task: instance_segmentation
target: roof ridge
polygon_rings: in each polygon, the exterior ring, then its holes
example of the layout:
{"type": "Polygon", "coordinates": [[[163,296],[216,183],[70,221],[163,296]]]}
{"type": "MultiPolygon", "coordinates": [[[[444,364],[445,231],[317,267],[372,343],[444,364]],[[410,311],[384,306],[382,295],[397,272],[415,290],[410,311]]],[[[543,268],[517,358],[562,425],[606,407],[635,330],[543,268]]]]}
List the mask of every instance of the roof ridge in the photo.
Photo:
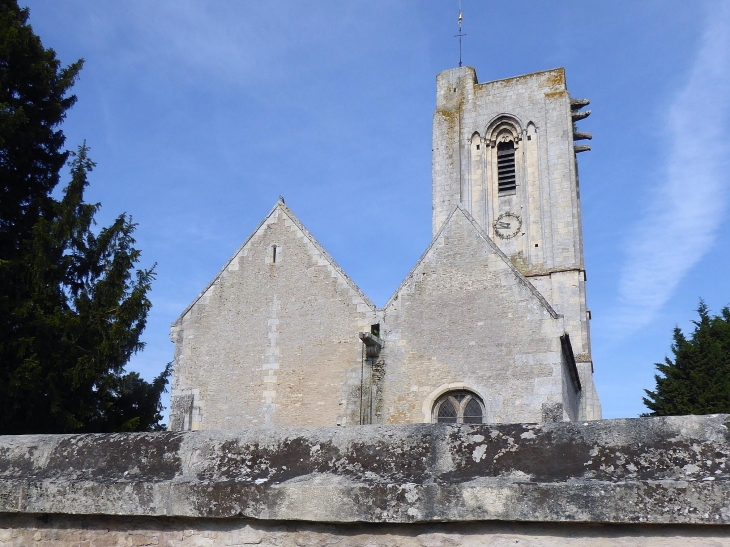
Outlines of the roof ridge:
{"type": "Polygon", "coordinates": [[[489,236],[484,229],[480,226],[466,209],[461,204],[457,204],[448,216],[428,246],[392,294],[384,306],[378,310],[384,310],[388,307],[405,284],[412,278],[414,273],[438,240],[456,212],[460,211],[475,229],[477,233],[490,247],[505,262],[521,284],[523,284],[540,302],[555,320],[562,316],[557,313],[545,298],[514,265],[511,261],[489,236]]]}
{"type": "Polygon", "coordinates": [[[400,283],[393,292],[389,298],[380,310],[385,310],[401,289],[412,276],[417,268],[432,248],[437,240],[439,238],[454,214],[457,208],[455,207],[442,224],[440,229],[433,237],[430,243],[400,283]]]}
{"type": "Polygon", "coordinates": [[[266,223],[269,218],[273,215],[275,211],[280,210],[288,217],[323,256],[352,289],[361,297],[368,306],[375,310],[376,306],[372,302],[326,251],[322,246],[283,202],[280,199],[263,218],[253,231],[248,236],[205,287],[191,302],[173,322],[173,326],[179,324],[184,317],[192,308],[221,277],[232,262],[266,223]]]}
{"type": "Polygon", "coordinates": [[[473,225],[477,232],[492,248],[502,259],[508,266],[522,284],[524,284],[545,307],[552,317],[556,319],[563,316],[557,313],[547,300],[520,271],[490,237],[486,232],[476,221],[471,215],[461,204],[457,204],[456,208],[460,210],[464,214],[466,219],[473,225]]]}
{"type": "Polygon", "coordinates": [[[317,240],[304,226],[299,220],[282,201],[277,204],[285,213],[290,219],[302,232],[325,258],[327,259],[337,272],[342,276],[352,289],[356,291],[370,307],[374,310],[377,309],[375,305],[337,263],[334,259],[323,247],[317,240]]]}

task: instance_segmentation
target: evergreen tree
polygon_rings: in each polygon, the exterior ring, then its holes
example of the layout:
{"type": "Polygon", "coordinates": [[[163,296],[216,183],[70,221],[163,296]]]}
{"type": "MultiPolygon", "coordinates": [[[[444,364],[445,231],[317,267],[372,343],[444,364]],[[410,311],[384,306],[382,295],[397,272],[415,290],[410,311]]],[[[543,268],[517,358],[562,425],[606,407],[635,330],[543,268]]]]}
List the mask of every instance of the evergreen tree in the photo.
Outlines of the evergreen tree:
{"type": "Polygon", "coordinates": [[[665,364],[655,364],[661,375],[655,375],[656,383],[655,391],[644,390],[648,397],[643,399],[644,403],[652,412],[644,415],[658,416],[696,414],[730,413],[730,307],[724,307],[720,315],[711,317],[704,302],[700,301],[698,309],[699,321],[693,321],[695,328],[689,340],[677,326],[673,333],[674,342],[671,349],[675,359],[665,358],[665,364]]]}
{"type": "Polygon", "coordinates": [[[51,48],[46,50],[27,23],[28,9],[19,9],[15,0],[0,0],[0,255],[3,259],[14,258],[22,251],[21,243],[28,238],[37,219],[43,214],[48,214],[52,205],[51,192],[59,182],[59,173],[69,156],[63,148],[65,137],[58,127],[65,117],[66,112],[76,101],[76,97],[68,94],[83,64],[82,59],[63,69],[51,48]]]}
{"type": "Polygon", "coordinates": [[[0,400],[0,433],[149,430],[159,428],[162,395],[169,375],[169,365],[150,385],[134,373],[125,374],[124,366],[133,354],[143,348],[140,338],[151,304],[147,297],[154,270],[135,270],[141,252],[133,247],[135,223],[122,213],[111,226],[94,231],[94,216],[100,205],[83,203],[87,176],[94,166],[85,144],[71,157],[71,180],[58,201],[52,195],[69,154],[63,149],[65,138],[59,126],[76,99],[68,93],[83,65],[81,60],[63,69],[51,49],[45,49],[27,22],[28,10],[19,8],[15,0],[0,0],[0,400]]]}

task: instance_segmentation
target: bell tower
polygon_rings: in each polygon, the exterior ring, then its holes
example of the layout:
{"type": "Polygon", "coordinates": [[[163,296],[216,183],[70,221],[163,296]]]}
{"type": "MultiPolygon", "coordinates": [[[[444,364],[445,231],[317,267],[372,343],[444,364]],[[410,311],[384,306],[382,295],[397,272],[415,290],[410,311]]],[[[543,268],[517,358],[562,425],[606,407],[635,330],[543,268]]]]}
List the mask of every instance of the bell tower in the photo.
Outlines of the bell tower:
{"type": "Polygon", "coordinates": [[[591,138],[590,134],[574,131],[574,123],[588,116],[591,111],[582,111],[589,101],[572,99],[567,90],[563,68],[479,84],[473,67],[460,67],[441,72],[436,79],[436,107],[433,120],[432,171],[432,231],[435,236],[457,203],[467,210],[488,235],[563,317],[565,332],[569,334],[584,390],[582,406],[587,420],[600,418],[600,405],[593,386],[589,328],[590,313],[586,306],[580,203],[576,155],[591,148],[574,142],[591,138]]]}

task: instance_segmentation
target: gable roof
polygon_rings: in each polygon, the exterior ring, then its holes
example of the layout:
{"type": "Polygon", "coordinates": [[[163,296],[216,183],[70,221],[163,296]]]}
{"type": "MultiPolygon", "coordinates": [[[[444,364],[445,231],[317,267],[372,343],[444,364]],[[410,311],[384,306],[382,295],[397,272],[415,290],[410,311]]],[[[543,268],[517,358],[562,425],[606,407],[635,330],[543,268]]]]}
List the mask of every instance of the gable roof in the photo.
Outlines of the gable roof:
{"type": "Polygon", "coordinates": [[[213,278],[185,309],[172,324],[173,326],[180,323],[184,317],[207,292],[225,273],[231,264],[248,245],[257,234],[270,223],[276,212],[279,211],[300,230],[309,243],[313,246],[349,287],[354,292],[362,299],[364,303],[374,311],[376,307],[335,261],[324,249],[321,245],[308,231],[284,203],[281,198],[252,232],[213,278]]]}
{"type": "Polygon", "coordinates": [[[382,309],[386,309],[391,304],[398,294],[403,288],[413,277],[418,268],[428,255],[447,227],[451,222],[455,214],[462,214],[471,225],[479,237],[503,260],[520,284],[524,285],[543,306],[554,319],[563,317],[556,312],[545,298],[514,265],[511,261],[489,236],[485,231],[462,205],[458,204],[449,215],[429,245],[409,272],[390,297],[382,309]]]}

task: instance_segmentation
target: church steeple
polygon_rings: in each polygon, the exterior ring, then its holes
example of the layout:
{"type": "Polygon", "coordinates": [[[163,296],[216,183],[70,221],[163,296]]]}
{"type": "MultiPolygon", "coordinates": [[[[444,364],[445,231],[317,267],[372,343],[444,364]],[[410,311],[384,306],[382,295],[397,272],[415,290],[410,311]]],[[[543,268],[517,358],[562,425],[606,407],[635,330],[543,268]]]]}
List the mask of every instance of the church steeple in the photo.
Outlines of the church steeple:
{"type": "Polygon", "coordinates": [[[436,105],[433,121],[432,169],[432,233],[437,234],[450,212],[459,204],[472,216],[519,270],[532,281],[564,318],[566,332],[570,335],[577,360],[589,374],[591,369],[588,311],[585,302],[585,277],[576,154],[590,148],[584,145],[574,146],[574,140],[591,138],[589,133],[573,132],[573,123],[590,114],[579,110],[589,103],[584,100],[571,100],[567,90],[563,68],[479,84],[473,67],[460,67],[441,72],[436,78],[436,105]]]}

